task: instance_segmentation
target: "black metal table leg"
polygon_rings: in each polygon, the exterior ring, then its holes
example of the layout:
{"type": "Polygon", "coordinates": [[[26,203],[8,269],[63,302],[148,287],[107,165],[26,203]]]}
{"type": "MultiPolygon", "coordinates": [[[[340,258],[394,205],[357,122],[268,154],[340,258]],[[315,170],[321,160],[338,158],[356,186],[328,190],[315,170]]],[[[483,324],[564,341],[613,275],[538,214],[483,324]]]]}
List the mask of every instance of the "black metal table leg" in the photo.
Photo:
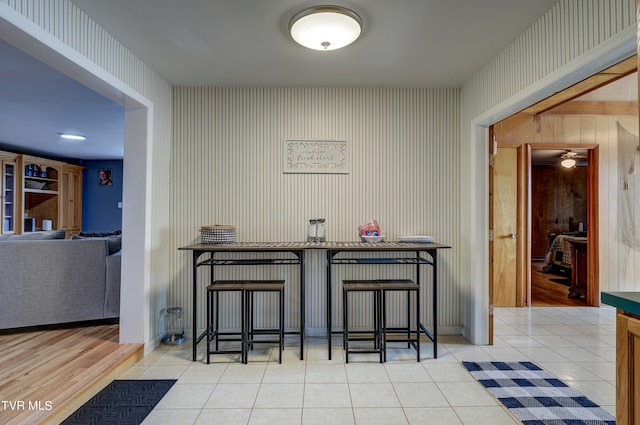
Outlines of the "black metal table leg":
{"type": "Polygon", "coordinates": [[[192,262],[193,268],[192,285],[193,283],[192,308],[192,313],[193,315],[192,320],[193,324],[192,335],[193,333],[192,361],[196,361],[197,347],[197,307],[197,259],[199,255],[198,251],[193,251],[193,257],[192,262]]]}
{"type": "Polygon", "coordinates": [[[433,303],[433,339],[434,355],[434,359],[437,359],[437,351],[438,329],[438,317],[437,304],[438,306],[437,297],[438,296],[437,289],[437,251],[433,249],[430,253],[432,257],[432,274],[433,296],[432,305],[433,303]]]}
{"type": "Polygon", "coordinates": [[[305,308],[306,301],[305,292],[305,274],[304,255],[304,251],[300,250],[297,254],[299,258],[300,264],[300,330],[300,360],[304,360],[304,350],[305,328],[306,324],[305,313],[306,315],[305,308]]]}
{"type": "Polygon", "coordinates": [[[333,256],[333,250],[327,250],[327,271],[326,292],[327,300],[326,298],[327,326],[328,350],[328,359],[331,360],[332,356],[332,296],[331,279],[332,281],[331,272],[331,268],[333,256]]]}

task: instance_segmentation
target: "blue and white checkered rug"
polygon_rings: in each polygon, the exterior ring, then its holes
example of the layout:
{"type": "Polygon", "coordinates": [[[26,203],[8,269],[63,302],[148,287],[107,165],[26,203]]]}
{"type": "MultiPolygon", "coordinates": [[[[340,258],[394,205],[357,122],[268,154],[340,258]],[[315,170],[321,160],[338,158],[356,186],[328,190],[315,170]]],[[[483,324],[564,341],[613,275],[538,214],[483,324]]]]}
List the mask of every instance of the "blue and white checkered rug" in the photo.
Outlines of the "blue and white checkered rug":
{"type": "Polygon", "coordinates": [[[526,425],[550,424],[593,425],[615,425],[615,417],[569,386],[531,362],[462,362],[468,371],[526,425]]]}

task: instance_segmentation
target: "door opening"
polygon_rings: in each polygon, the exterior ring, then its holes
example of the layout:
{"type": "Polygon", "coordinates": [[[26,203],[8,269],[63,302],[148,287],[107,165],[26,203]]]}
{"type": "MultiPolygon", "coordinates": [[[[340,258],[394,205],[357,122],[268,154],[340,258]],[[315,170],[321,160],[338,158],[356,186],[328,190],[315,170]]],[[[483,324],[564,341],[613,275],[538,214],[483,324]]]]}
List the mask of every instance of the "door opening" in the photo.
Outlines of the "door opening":
{"type": "Polygon", "coordinates": [[[598,282],[588,257],[590,251],[597,252],[597,215],[588,213],[592,210],[597,211],[597,187],[593,187],[593,181],[597,182],[597,175],[592,180],[590,176],[597,173],[596,146],[568,145],[548,147],[529,145],[528,153],[528,191],[530,200],[527,217],[529,237],[527,279],[530,292],[530,306],[578,306],[597,305],[598,282]]]}
{"type": "MultiPolygon", "coordinates": [[[[532,303],[532,286],[541,275],[535,273],[535,267],[543,268],[548,254],[553,256],[568,252],[563,265],[561,257],[555,257],[564,268],[564,284],[568,283],[567,298],[562,304],[599,306],[598,223],[598,148],[610,135],[603,131],[603,121],[637,113],[634,102],[616,102],[604,98],[616,92],[610,88],[625,80],[637,81],[637,57],[633,56],[610,68],[490,126],[489,130],[491,165],[489,169],[489,222],[490,226],[489,259],[489,344],[493,336],[492,310],[504,300],[503,288],[510,285],[508,299],[516,292],[515,306],[540,305],[538,293],[534,290],[532,303]],[[545,150],[559,150],[559,156],[566,154],[585,156],[587,170],[582,172],[581,183],[586,189],[586,195],[579,199],[582,209],[578,214],[573,211],[540,218],[540,208],[531,206],[540,197],[532,183],[537,175],[534,156],[542,155],[545,150]],[[493,231],[497,220],[495,200],[500,198],[496,192],[494,170],[501,149],[510,149],[523,146],[526,152],[517,156],[518,168],[515,179],[518,183],[517,200],[514,208],[518,232],[499,235],[493,231]],[[511,237],[519,241],[511,249],[516,252],[516,262],[508,267],[516,270],[516,277],[505,283],[500,281],[505,275],[502,271],[506,266],[500,263],[502,256],[499,251],[502,239],[511,237]],[[564,233],[566,237],[585,238],[584,244],[565,242],[564,250],[549,250],[553,244],[552,234],[564,233]],[[556,225],[556,229],[540,229],[540,220],[556,225]],[[572,264],[574,256],[579,264],[572,264]],[[540,248],[546,244],[546,251],[540,248]]],[[[556,199],[566,200],[566,194],[556,194],[556,199]]],[[[576,197],[570,188],[570,197],[576,197]]]]}

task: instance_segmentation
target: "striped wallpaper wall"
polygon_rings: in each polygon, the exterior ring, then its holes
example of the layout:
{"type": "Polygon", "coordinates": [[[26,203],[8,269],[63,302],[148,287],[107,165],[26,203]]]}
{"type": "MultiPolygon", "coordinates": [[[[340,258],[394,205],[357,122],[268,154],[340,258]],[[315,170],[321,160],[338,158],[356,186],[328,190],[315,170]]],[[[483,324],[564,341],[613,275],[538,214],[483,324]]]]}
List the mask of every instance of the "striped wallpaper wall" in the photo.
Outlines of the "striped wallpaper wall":
{"type": "Polygon", "coordinates": [[[636,9],[635,0],[560,0],[556,6],[549,10],[546,14],[502,51],[464,86],[462,98],[472,117],[481,114],[535,83],[588,52],[606,40],[635,25],[636,19],[636,9]]]}
{"type": "MultiPolygon", "coordinates": [[[[151,283],[149,304],[150,316],[150,329],[145,331],[146,343],[151,338],[159,336],[161,331],[158,314],[166,306],[165,293],[167,281],[169,257],[176,253],[166,249],[163,230],[169,226],[168,194],[166,188],[169,184],[171,121],[171,87],[151,69],[69,0],[0,0],[0,6],[8,6],[70,47],[140,94],[153,103],[153,125],[152,170],[153,187],[151,197],[151,240],[148,248],[151,252],[148,268],[151,283]]],[[[141,262],[145,252],[129,253],[141,262]]],[[[136,166],[124,159],[125,166],[136,166]]],[[[122,214],[126,214],[126,206],[122,214]]]]}
{"type": "MultiPolygon", "coordinates": [[[[440,278],[442,305],[440,324],[459,331],[459,306],[457,249],[459,214],[457,195],[459,183],[458,90],[355,88],[246,88],[174,87],[174,100],[171,192],[173,248],[198,242],[198,228],[204,224],[234,224],[240,241],[305,241],[309,218],[326,218],[329,240],[357,240],[357,224],[372,219],[378,219],[388,240],[396,240],[398,235],[428,234],[455,248],[443,254],[440,278]],[[288,138],[346,140],[350,149],[349,174],[283,174],[283,140],[288,138]]],[[[307,278],[308,327],[320,329],[324,324],[324,258],[321,253],[309,253],[307,278]]],[[[191,276],[185,253],[172,259],[169,300],[189,308],[191,276]]],[[[275,270],[266,267],[262,270],[225,270],[223,276],[252,273],[282,276],[297,283],[297,270],[275,270]]],[[[376,273],[405,273],[401,271],[376,270],[376,273]]],[[[374,273],[369,269],[343,273],[374,273]]],[[[204,311],[198,321],[203,327],[204,311]]]]}

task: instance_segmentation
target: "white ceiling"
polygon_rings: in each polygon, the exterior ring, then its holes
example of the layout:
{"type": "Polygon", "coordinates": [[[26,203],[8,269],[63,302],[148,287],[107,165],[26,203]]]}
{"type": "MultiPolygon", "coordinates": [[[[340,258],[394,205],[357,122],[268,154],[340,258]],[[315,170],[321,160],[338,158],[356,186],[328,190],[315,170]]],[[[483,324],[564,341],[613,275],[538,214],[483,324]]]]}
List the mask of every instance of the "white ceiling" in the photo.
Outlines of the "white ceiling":
{"type": "Polygon", "coordinates": [[[21,51],[0,39],[0,148],[61,158],[90,159],[118,159],[123,157],[124,117],[123,107],[107,99],[21,51]],[[58,134],[63,132],[73,132],[87,136],[86,142],[73,142],[61,140],[58,134]]]}
{"type": "Polygon", "coordinates": [[[335,3],[347,7],[361,16],[363,23],[363,34],[353,45],[341,50],[325,52],[313,51],[295,44],[288,34],[288,22],[295,13],[319,2],[304,0],[71,0],[171,84],[178,85],[257,86],[351,86],[426,87],[459,87],[555,4],[558,0],[342,0],[335,3]]]}
{"type": "MultiPolygon", "coordinates": [[[[176,85],[277,86],[459,87],[555,4],[558,0],[347,0],[337,2],[357,12],[364,21],[363,35],[352,45],[339,51],[321,52],[309,50],[295,44],[287,34],[287,25],[290,17],[300,10],[319,3],[305,0],[141,0],[71,0],[170,83],[176,85]]],[[[5,44],[0,42],[0,145],[27,148],[61,157],[89,159],[121,158],[123,153],[123,108],[5,44]],[[72,130],[88,135],[85,144],[60,144],[58,132],[72,130]]]]}
{"type": "MultiPolygon", "coordinates": [[[[569,150],[563,149],[532,149],[531,155],[531,161],[532,165],[537,166],[556,167],[560,167],[560,163],[562,159],[561,156],[569,150]]],[[[575,148],[570,151],[577,153],[576,161],[576,166],[585,167],[588,165],[587,159],[588,153],[588,149],[575,149],[575,148]]]]}

